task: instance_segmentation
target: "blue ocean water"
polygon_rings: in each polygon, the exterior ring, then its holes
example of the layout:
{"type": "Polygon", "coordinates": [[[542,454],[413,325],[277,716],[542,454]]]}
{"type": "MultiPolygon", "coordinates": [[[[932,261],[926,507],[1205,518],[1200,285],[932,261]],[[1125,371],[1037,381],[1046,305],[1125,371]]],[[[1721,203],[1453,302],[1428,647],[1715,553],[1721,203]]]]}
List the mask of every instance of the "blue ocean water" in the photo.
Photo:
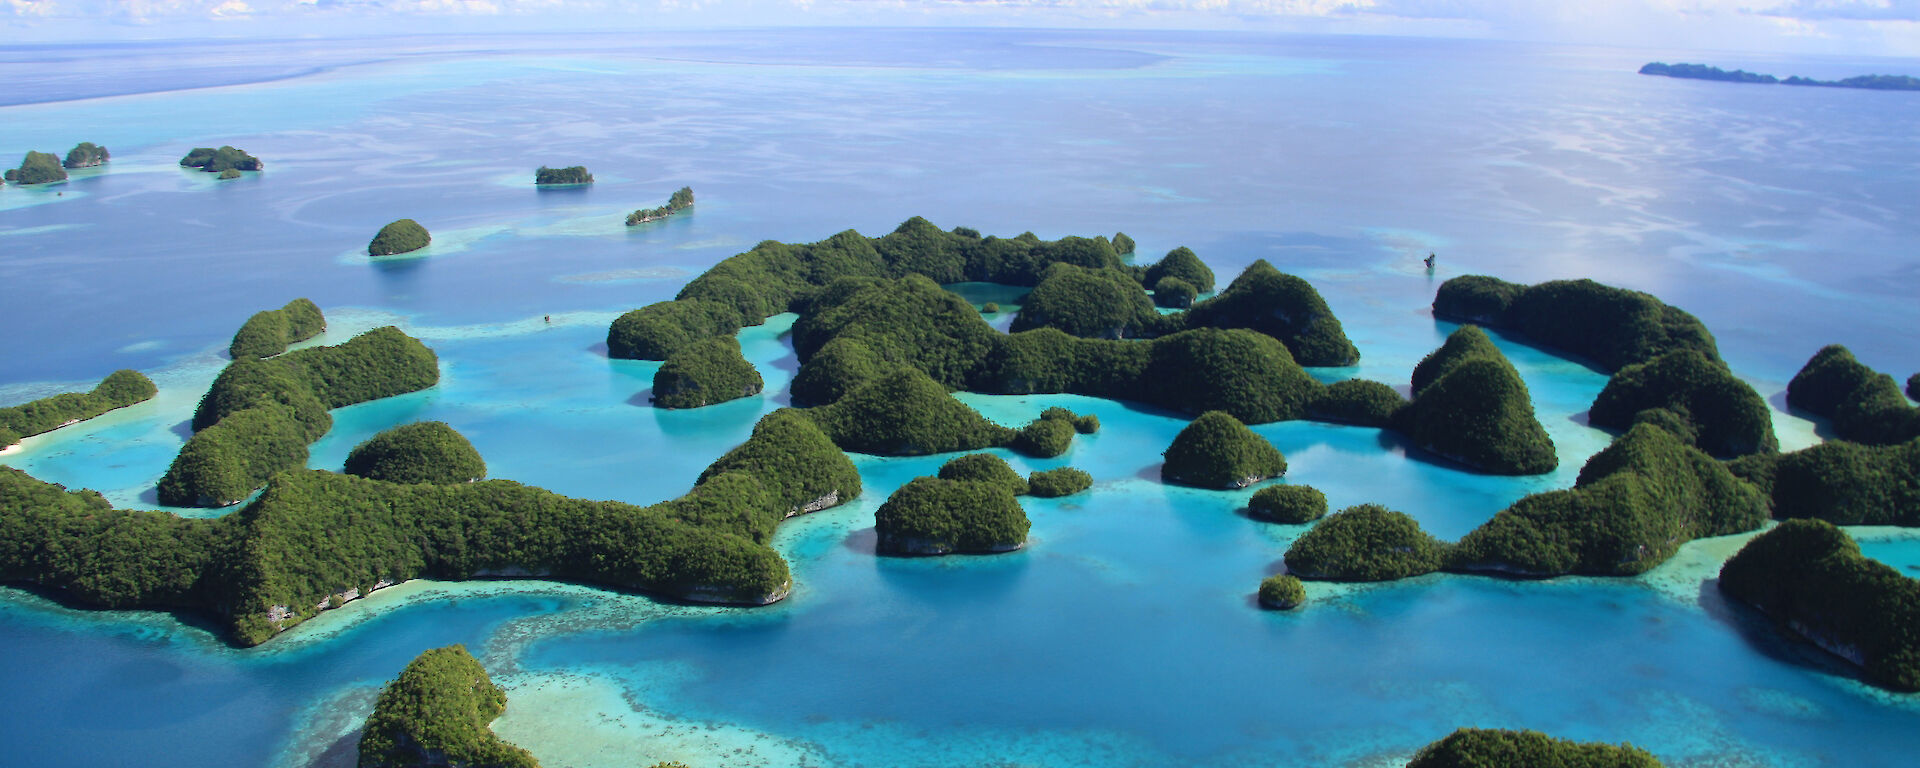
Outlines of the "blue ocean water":
{"type": "MultiPolygon", "coordinates": [[[[52,188],[0,188],[1,404],[83,387],[119,366],[147,370],[163,388],[157,400],[34,440],[0,463],[146,507],[234,330],[250,313],[307,295],[329,313],[328,343],[397,322],[440,354],[443,383],[422,393],[341,409],[309,464],[334,470],[359,440],[407,420],[447,420],[480,447],[491,473],[577,496],[651,502],[673,497],[785,397],[795,364],[783,316],[741,334],[768,387],[763,396],[687,412],[648,407],[653,363],[607,360],[603,333],[618,312],[666,298],[706,267],[763,239],[814,241],[849,227],[880,235],[911,215],[1000,235],[1132,234],[1145,260],[1187,244],[1226,281],[1260,257],[1315,281],[1364,354],[1357,368],[1315,371],[1328,380],[1358,375],[1398,384],[1453,328],[1426,310],[1440,280],[1470,272],[1526,281],[1583,276],[1651,291],[1706,320],[1734,368],[1774,402],[1807,356],[1835,341],[1900,379],[1920,366],[1914,343],[1920,102],[1903,93],[1738,87],[1633,75],[1648,58],[1749,63],[1701,54],[1422,40],[1121,32],[788,30],[616,37],[400,38],[290,45],[235,43],[0,49],[0,153],[105,143],[115,160],[52,188]],[[174,166],[186,149],[223,143],[263,157],[266,171],[226,183],[174,166]],[[424,256],[374,263],[359,253],[378,226],[406,215],[435,236],[424,256]],[[621,218],[687,184],[700,200],[692,213],[630,230],[621,218]],[[587,164],[599,180],[587,189],[534,190],[532,167],[587,164]]],[[[377,686],[422,649],[462,641],[479,652],[515,701],[498,728],[552,765],[649,764],[655,757],[705,764],[1388,765],[1460,725],[1519,727],[1647,747],[1672,765],[1900,765],[1920,746],[1918,700],[1873,691],[1719,599],[1710,579],[1726,542],[1695,544],[1708,568],[1666,568],[1646,579],[1513,582],[1439,575],[1372,589],[1312,585],[1307,609],[1283,616],[1255,611],[1251,592],[1305,527],[1256,524],[1241,513],[1248,494],[1177,489],[1158,483],[1159,456],[1184,420],[1139,406],[1072,396],[960,397],[995,419],[1016,424],[1055,404],[1099,415],[1105,428],[1052,461],[1006,456],[1025,470],[1077,465],[1097,478],[1089,495],[1027,502],[1035,537],[1027,551],[988,558],[889,560],[872,555],[872,513],[889,491],[945,458],[858,459],[868,493],[852,504],[785,524],[777,541],[797,577],[794,598],[761,610],[686,608],[591,589],[517,582],[397,588],[331,613],[258,649],[231,649],[191,617],[68,610],[16,589],[0,593],[0,732],[21,765],[100,765],[134,752],[153,765],[350,765],[351,730],[377,686]]],[[[1381,431],[1301,422],[1257,426],[1335,507],[1375,501],[1410,513],[1438,537],[1457,538],[1523,494],[1566,486],[1609,437],[1583,421],[1602,373],[1503,337],[1562,456],[1559,471],[1535,478],[1488,478],[1424,460],[1381,431]]],[[[1826,76],[1920,70],[1911,61],[1795,59],[1768,69],[1826,76]]],[[[1862,541],[1867,554],[1910,570],[1920,543],[1893,533],[1862,541]]],[[[1021,292],[969,284],[969,301],[1001,303],[1004,329],[1021,292]]],[[[1818,425],[1777,413],[1783,443],[1810,444],[1818,425]]]]}

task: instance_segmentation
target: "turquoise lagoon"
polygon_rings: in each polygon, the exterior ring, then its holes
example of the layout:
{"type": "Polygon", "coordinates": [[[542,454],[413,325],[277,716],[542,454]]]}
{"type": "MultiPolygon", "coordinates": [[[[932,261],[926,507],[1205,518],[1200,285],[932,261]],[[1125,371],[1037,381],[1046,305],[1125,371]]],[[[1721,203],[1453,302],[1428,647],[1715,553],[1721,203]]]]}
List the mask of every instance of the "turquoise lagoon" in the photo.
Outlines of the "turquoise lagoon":
{"type": "MultiPolygon", "coordinates": [[[[1130,233],[1148,260],[1180,244],[1195,248],[1225,282],[1258,257],[1315,281],[1364,353],[1361,366],[1314,373],[1400,382],[1453,329],[1426,310],[1437,282],[1470,271],[1524,281],[1587,276],[1653,292],[1705,319],[1730,362],[1780,409],[1785,380],[1824,343],[1847,343],[1870,365],[1902,377],[1920,366],[1916,212],[1919,101],[1900,93],[1758,88],[1634,76],[1646,59],[1681,59],[1825,77],[1918,69],[1913,61],[1770,58],[1438,41],[1160,33],[817,30],[612,37],[516,37],[0,48],[0,152],[107,144],[113,164],[46,189],[1,188],[0,403],[80,388],[117,367],[140,367],[162,386],[157,400],[30,441],[0,461],[130,506],[147,506],[233,331],[250,313],[308,295],[329,313],[328,344],[395,322],[439,352],[444,380],[432,390],[339,410],[310,463],[334,470],[358,441],[399,422],[444,419],[479,446],[492,474],[587,498],[670,499],[785,398],[795,361],[782,316],[741,336],[768,385],[764,396],[686,412],[648,407],[653,363],[606,359],[604,329],[620,311],[670,297],[690,275],[763,239],[816,240],[848,227],[879,235],[914,214],[999,235],[1130,233]],[[224,183],[172,165],[189,147],[222,143],[262,156],[266,171],[224,183]],[[423,222],[436,240],[420,257],[375,261],[358,254],[378,226],[403,215],[423,222]],[[630,230],[620,220],[688,184],[700,198],[692,213],[630,230]],[[534,190],[531,168],[582,163],[601,180],[586,189],[534,190]],[[169,80],[142,74],[158,58],[175,67],[169,80]]],[[[1307,608],[1285,616],[1255,610],[1252,591],[1306,526],[1256,524],[1241,512],[1247,495],[1161,485],[1158,458],[1184,420],[1148,407],[1069,396],[961,396],[994,419],[1017,424],[1053,404],[1100,415],[1104,428],[1052,461],[1006,456],[1024,470],[1073,464],[1097,478],[1090,494],[1024,502],[1035,525],[1027,551],[985,558],[875,558],[872,512],[893,488],[945,460],[856,457],[868,491],[852,504],[785,523],[775,541],[796,574],[794,597],[765,609],[714,609],[544,582],[412,583],[377,593],[254,649],[232,649],[195,617],[69,609],[22,590],[0,590],[0,732],[18,765],[351,765],[353,737],[378,687],[422,649],[462,641],[482,657],[512,698],[496,728],[550,765],[1145,765],[1390,766],[1457,726],[1521,727],[1647,747],[1673,766],[1904,766],[1920,747],[1920,699],[1878,692],[1721,600],[1711,578],[1745,537],[1700,541],[1645,578],[1516,582],[1442,575],[1364,588],[1311,584],[1307,608]]],[[[1522,494],[1566,486],[1609,437],[1583,420],[1606,377],[1576,362],[1502,338],[1561,453],[1561,469],[1537,478],[1483,477],[1424,460],[1381,431],[1301,422],[1257,426],[1335,506],[1382,502],[1455,539],[1522,494]]],[[[1859,530],[1866,553],[1912,573],[1920,543],[1903,529],[1859,530]]],[[[1818,441],[1821,426],[1781,411],[1775,423],[1789,448],[1818,441]]],[[[967,285],[971,301],[1002,303],[1004,329],[1020,292],[967,285]]]]}

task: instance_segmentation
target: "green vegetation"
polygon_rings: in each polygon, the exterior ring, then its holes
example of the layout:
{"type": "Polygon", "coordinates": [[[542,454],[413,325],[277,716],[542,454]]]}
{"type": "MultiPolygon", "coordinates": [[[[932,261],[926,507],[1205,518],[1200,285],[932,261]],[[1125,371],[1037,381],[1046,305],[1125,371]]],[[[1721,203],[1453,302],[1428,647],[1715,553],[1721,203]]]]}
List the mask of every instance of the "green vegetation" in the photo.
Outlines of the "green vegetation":
{"type": "Polygon", "coordinates": [[[390,223],[381,228],[370,242],[368,248],[368,254],[377,257],[407,253],[427,247],[431,241],[431,236],[425,228],[412,219],[404,218],[390,223]]]}
{"type": "Polygon", "coordinates": [[[506,710],[506,693],[492,682],[485,669],[460,644],[424,651],[382,690],[372,714],[366,720],[358,746],[360,768],[400,768],[408,766],[445,765],[466,768],[538,768],[538,763],[528,751],[502,741],[488,725],[506,710]]]}
{"type": "Polygon", "coordinates": [[[1920,373],[1915,373],[1909,377],[1906,383],[1905,392],[1910,399],[1916,400],[1920,400],[1920,373]]]}
{"type": "Polygon", "coordinates": [[[550,185],[583,184],[594,182],[593,175],[583,166],[575,166],[564,168],[551,168],[542,166],[536,170],[535,185],[550,185]]]}
{"type": "Polygon", "coordinates": [[[993,315],[998,314],[1001,310],[1000,306],[995,302],[988,302],[981,306],[981,313],[987,315],[993,315]]]}
{"type": "Polygon", "coordinates": [[[683,187],[672,194],[668,202],[665,206],[650,209],[638,209],[628,215],[625,222],[628,227],[665,218],[690,207],[694,204],[694,196],[690,187],[683,187]]]}
{"type": "Polygon", "coordinates": [[[1629,744],[1616,745],[1577,742],[1553,738],[1535,731],[1524,731],[1460,728],[1441,740],[1422,748],[1408,764],[1407,768],[1588,768],[1661,768],[1662,764],[1649,753],[1629,744]]]}
{"type": "Polygon", "coordinates": [[[1507,359],[1479,328],[1466,324],[1451,334],[1443,346],[1423,359],[1413,372],[1413,402],[1395,412],[1394,424],[1421,449],[1485,472],[1510,475],[1538,474],[1550,471],[1558,465],[1554,445],[1536,418],[1525,383],[1507,359]]]}
{"type": "Polygon", "coordinates": [[[1050,267],[1026,299],[1011,328],[1014,333],[1050,326],[1079,337],[1115,339],[1157,335],[1165,324],[1138,282],[1125,271],[1118,269],[1085,269],[1062,262],[1050,267]]]}
{"type": "Polygon", "coordinates": [[[1788,454],[1746,456],[1729,465],[1729,469],[1770,496],[1774,518],[1817,518],[1839,525],[1881,525],[1920,526],[1920,437],[1899,445],[1871,446],[1843,441],[1830,441],[1788,454]]]}
{"type": "Polygon", "coordinates": [[[486,466],[480,454],[465,437],[444,422],[428,421],[401,425],[381,432],[354,448],[345,460],[344,473],[376,480],[399,483],[449,484],[475,481],[486,477],[486,466]]]}
{"type": "Polygon", "coordinates": [[[236,333],[228,349],[232,360],[268,358],[283,353],[289,345],[315,337],[325,330],[326,324],[321,310],[309,299],[299,298],[276,310],[265,310],[252,315],[236,333]]]}
{"type": "Polygon", "coordinates": [[[1099,432],[1100,424],[1098,416],[1093,414],[1077,415],[1065,408],[1057,406],[1045,408],[1040,415],[1041,420],[1061,420],[1070,423],[1076,433],[1083,434],[1093,434],[1099,432]]]}
{"type": "Polygon", "coordinates": [[[241,178],[243,174],[238,170],[233,168],[229,168],[219,172],[217,176],[218,180],[231,180],[241,178]]]}
{"type": "Polygon", "coordinates": [[[1766,499],[1757,489],[1734,476],[1726,466],[1658,426],[1642,422],[1588,461],[1573,488],[1525,496],[1462,539],[1457,548],[1454,569],[1542,576],[1566,574],[1627,575],[1642,573],[1667,559],[1687,540],[1755,530],[1766,521],[1766,499]]]}
{"type": "MultiPolygon", "coordinates": [[[[861,489],[857,470],[806,417],[787,409],[764,417],[749,439],[710,466],[687,496],[648,507],[578,500],[500,479],[447,485],[390,483],[314,470],[281,471],[258,498],[234,514],[209,519],[184,519],[153,511],[113,510],[96,492],[71,493],[12,469],[0,469],[0,580],[38,585],[76,603],[106,607],[187,609],[221,619],[237,643],[255,645],[339,602],[412,578],[464,579],[487,574],[521,574],[592,583],[706,602],[762,604],[782,598],[791,585],[786,563],[765,545],[780,519],[825,508],[856,496],[861,489]]],[[[259,414],[256,407],[236,414],[220,423],[259,414]]]]}
{"type": "MultiPolygon", "coordinates": [[[[966,388],[973,370],[1003,339],[965,300],[924,277],[913,275],[899,280],[843,278],[813,293],[793,327],[793,344],[803,364],[809,364],[829,341],[857,341],[869,351],[874,374],[902,364],[918,368],[948,389],[966,388]]],[[[840,377],[858,371],[847,367],[836,371],[834,388],[847,391],[855,382],[840,377]]]]}
{"type": "Polygon", "coordinates": [[[1112,246],[1116,252],[1121,255],[1129,255],[1135,252],[1136,244],[1134,240],[1123,232],[1117,232],[1111,239],[1112,246]]]}
{"type": "Polygon", "coordinates": [[[70,150],[61,166],[69,169],[100,166],[110,160],[110,154],[107,148],[90,142],[81,142],[70,150]]]}
{"type": "Polygon", "coordinates": [[[917,368],[901,367],[857,388],[833,404],[803,410],[842,450],[881,455],[920,455],[975,450],[1012,444],[1017,431],[994,424],[969,407],[950,396],[946,389],[917,368]]]}
{"type": "Polygon", "coordinates": [[[26,437],[42,434],[72,423],[91,419],[109,411],[146,401],[156,395],[157,389],[150,379],[135,370],[123,369],[109,374],[88,393],[64,393],[0,409],[0,448],[11,445],[26,437]]]}
{"type": "Polygon", "coordinates": [[[1307,409],[1307,416],[1315,420],[1381,428],[1391,427],[1396,413],[1407,404],[1407,400],[1389,385],[1365,379],[1349,379],[1327,386],[1307,409]]]}
{"type": "Polygon", "coordinates": [[[1669,65],[1661,62],[1651,62],[1639,69],[1639,74],[1740,83],[1868,89],[1877,90],[1920,90],[1920,78],[1901,75],[1863,75],[1834,80],[1821,80],[1799,76],[1790,76],[1782,80],[1772,75],[1747,72],[1743,70],[1728,71],[1707,65],[1683,63],[1669,65]]]}
{"type": "Polygon", "coordinates": [[[759,394],[763,387],[763,380],[757,369],[745,359],[738,341],[729,335],[700,339],[671,354],[656,372],[653,381],[653,404],[663,408],[693,408],[759,394]]]}
{"type": "Polygon", "coordinates": [[[884,555],[927,555],[957,553],[997,553],[1023,548],[1031,524],[1012,492],[1003,485],[990,481],[960,481],[920,476],[901,487],[876,511],[877,550],[884,555]]]}
{"type": "Polygon", "coordinates": [[[1190,308],[1197,293],[1193,285],[1177,277],[1168,276],[1161,278],[1152,285],[1152,301],[1156,306],[1171,308],[1190,308]]]}
{"type": "Polygon", "coordinates": [[[49,153],[29,151],[25,155],[19,168],[5,170],[3,177],[6,182],[23,185],[47,183],[66,180],[68,175],[57,156],[49,153]]]}
{"type": "Polygon", "coordinates": [[[1215,285],[1215,276],[1211,269],[1204,264],[1193,251],[1185,247],[1177,247],[1159,261],[1146,269],[1142,283],[1148,285],[1156,285],[1162,280],[1169,277],[1178,279],[1188,284],[1196,291],[1202,293],[1212,291],[1215,285]]]}
{"type": "Polygon", "coordinates": [[[1829,345],[1821,350],[1794,376],[1787,389],[1787,401],[1789,405],[1829,420],[1842,440],[1879,445],[1901,443],[1920,435],[1920,410],[1908,404],[1892,377],[1874,371],[1859,362],[1848,349],[1840,345],[1829,345]]]}
{"type": "Polygon", "coordinates": [[[1244,488],[1260,480],[1283,475],[1287,467],[1285,458],[1277,448],[1225,411],[1210,411],[1201,415],[1183,429],[1164,453],[1165,461],[1161,474],[1167,482],[1206,488],[1244,488]]]}
{"type": "Polygon", "coordinates": [[[438,382],[437,357],[421,343],[390,326],[370,331],[340,345],[299,350],[268,360],[239,357],[219,375],[196,411],[193,424],[196,430],[159,484],[160,503],[176,506],[225,506],[238,502],[265,483],[274,472],[305,466],[308,445],[331,426],[329,409],[424,389],[438,382]]]}
{"type": "Polygon", "coordinates": [[[1761,395],[1724,366],[1691,349],[1677,349],[1644,362],[1631,364],[1616,372],[1590,408],[1589,419],[1593,426],[1624,430],[1641,418],[1659,418],[1675,427],[1669,430],[1703,450],[1720,458],[1777,451],[1778,445],[1772,428],[1771,413],[1761,395]],[[1662,416],[1643,415],[1650,410],[1664,411],[1662,416]]]}
{"type": "Polygon", "coordinates": [[[1068,393],[1143,402],[1187,413],[1224,410],[1247,424],[1302,418],[1323,387],[1292,360],[1285,347],[1272,337],[1246,330],[1194,329],[1146,342],[1075,339],[1050,328],[1007,336],[976,372],[970,390],[1001,394],[1068,393]]]}
{"type": "Polygon", "coordinates": [[[1305,524],[1326,516],[1328,504],[1325,496],[1318,489],[1304,485],[1271,485],[1255,492],[1249,502],[1249,513],[1252,518],[1287,524],[1305,524]]]}
{"type": "Polygon", "coordinates": [[[226,175],[225,171],[260,171],[265,166],[261,160],[231,146],[223,146],[217,149],[203,147],[192,149],[178,164],[183,167],[198,168],[205,172],[222,174],[221,178],[237,178],[237,173],[232,176],[226,175]]]}
{"type": "MultiPolygon", "coordinates": [[[[1339,320],[1312,285],[1298,277],[1282,273],[1263,259],[1253,263],[1221,293],[1197,304],[1185,315],[1188,327],[1246,328],[1274,337],[1283,343],[1301,366],[1348,366],[1357,364],[1360,358],[1358,350],[1346,336],[1339,320]]],[[[1207,290],[1196,282],[1196,289],[1207,290]]]]}
{"type": "Polygon", "coordinates": [[[1291,610],[1303,604],[1306,599],[1304,586],[1298,578],[1288,574],[1276,574],[1263,580],[1258,589],[1258,600],[1262,607],[1274,610],[1291,610]]]}
{"type": "Polygon", "coordinates": [[[1072,419],[1047,418],[1043,416],[1020,429],[1011,444],[1013,448],[1024,454],[1040,458],[1049,458],[1062,455],[1070,448],[1073,437],[1076,433],[1072,419]]]}
{"type": "Polygon", "coordinates": [[[1680,349],[1692,349],[1714,363],[1721,362],[1712,336],[1695,317],[1648,294],[1601,284],[1591,280],[1551,281],[1527,287],[1484,276],[1465,276],[1449,279],[1439,287],[1433,306],[1436,318],[1515,330],[1540,343],[1590,359],[1610,372],[1680,349]]]}
{"type": "Polygon", "coordinates": [[[1347,508],[1328,516],[1296,540],[1285,554],[1286,570],[1302,578],[1347,581],[1385,581],[1421,575],[1439,570],[1445,562],[1449,547],[1424,532],[1415,520],[1403,513],[1374,504],[1367,504],[1347,508]]]}
{"type": "Polygon", "coordinates": [[[976,453],[957,457],[942,465],[937,474],[938,478],[946,480],[985,483],[1006,488],[1013,495],[1026,495],[1029,490],[1029,483],[1001,458],[992,454],[976,453]]]}
{"type": "Polygon", "coordinates": [[[1906,693],[1920,689],[1920,580],[1905,577],[1892,567],[1863,556],[1851,537],[1828,522],[1817,520],[1790,520],[1755,538],[1722,567],[1718,584],[1726,595],[1750,605],[1806,639],[1862,668],[1869,683],[1906,693]]]}
{"type": "Polygon", "coordinates": [[[714,336],[731,336],[744,325],[744,318],[737,310],[725,304],[699,300],[678,300],[657,303],[625,313],[612,323],[607,340],[610,358],[622,359],[664,360],[667,356],[699,339],[714,336]]]}
{"type": "Polygon", "coordinates": [[[1030,495],[1037,497],[1050,498],[1072,495],[1084,491],[1091,487],[1093,480],[1089,473],[1073,467],[1061,467],[1051,470],[1037,471],[1030,474],[1027,481],[1030,495]]]}

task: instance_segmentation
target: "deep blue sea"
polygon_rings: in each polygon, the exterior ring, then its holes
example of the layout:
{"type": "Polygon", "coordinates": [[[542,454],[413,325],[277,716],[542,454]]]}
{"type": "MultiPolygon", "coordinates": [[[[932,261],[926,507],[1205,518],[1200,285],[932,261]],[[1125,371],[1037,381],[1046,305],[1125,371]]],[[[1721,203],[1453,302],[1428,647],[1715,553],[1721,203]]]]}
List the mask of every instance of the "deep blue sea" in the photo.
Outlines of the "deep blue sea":
{"type": "MultiPolygon", "coordinates": [[[[1811,75],[1920,74],[1920,61],[1789,57],[1411,39],[1076,31],[796,30],[606,36],[469,37],[0,47],[0,158],[100,142],[114,160],[49,188],[0,188],[0,405],[87,387],[114,368],[138,367],[162,386],[156,400],[35,439],[0,462],[146,508],[235,329],[252,313],[305,295],[328,313],[327,344],[391,322],[437,350],[443,382],[428,391],[338,410],[310,465],[335,470],[359,440],[409,420],[443,419],[474,441],[496,476],[590,498],[648,503],[676,496],[785,397],[796,364],[783,315],[740,336],[769,385],[760,397],[685,412],[648,407],[653,363],[608,360],[603,335],[619,312],[670,297],[690,276],[762,240],[814,241],[851,227],[878,236],[912,215],[1001,236],[1131,234],[1144,260],[1189,245],[1226,281],[1257,258],[1314,281],[1363,353],[1360,366],[1314,373],[1406,383],[1414,364],[1454,329],[1428,311],[1439,281],[1472,272],[1524,282],[1585,276],[1654,293],[1704,319],[1732,367],[1781,410],[1785,382],[1822,345],[1840,342],[1897,379],[1920,369],[1920,94],[1740,85],[1637,76],[1651,59],[1811,75]],[[262,157],[267,170],[225,183],[175,165],[188,148],[225,143],[262,157]],[[416,218],[435,238],[422,256],[371,262],[363,248],[380,225],[416,218]],[[698,194],[692,213],[629,230],[621,220],[686,185],[698,194]],[[597,176],[590,188],[534,189],[533,168],[581,164],[597,176]]],[[[958,396],[1010,425],[1055,404],[1099,415],[1105,427],[1056,460],[1008,459],[1023,470],[1076,465],[1097,478],[1090,494],[1023,501],[1033,521],[1032,546],[1006,556],[897,560],[873,555],[873,512],[894,488],[949,458],[856,458],[868,492],[854,503],[785,523],[776,539],[797,580],[792,598],[764,609],[689,607],[577,586],[533,582],[413,583],[379,592],[254,649],[233,649],[196,617],[70,609],[20,590],[0,589],[0,764],[40,766],[352,765],[355,730],[380,686],[423,649],[465,642],[510,692],[499,732],[552,766],[632,766],[677,759],[695,766],[1391,766],[1458,726],[1515,727],[1649,748],[1670,766],[1907,766],[1920,751],[1920,697],[1883,694],[1720,599],[1712,576],[1745,537],[1700,541],[1643,578],[1521,582],[1439,575],[1371,588],[1310,584],[1308,606],[1287,615],[1257,611],[1252,592],[1305,527],[1256,523],[1242,513],[1248,493],[1179,489],[1159,483],[1159,457],[1184,420],[1130,404],[1069,396],[958,396]]],[[[1559,471],[1530,479],[1479,476],[1418,458],[1381,431],[1301,422],[1257,426],[1334,506],[1383,502],[1454,540],[1524,494],[1566,486],[1610,437],[1584,423],[1604,373],[1502,337],[1562,458],[1559,471]]],[[[1899,529],[1859,529],[1866,553],[1920,576],[1920,540],[1899,529]]],[[[1820,426],[1782,411],[1775,422],[1786,448],[1816,443],[1820,426]]],[[[972,285],[969,299],[1017,307],[1020,292],[972,285]]]]}

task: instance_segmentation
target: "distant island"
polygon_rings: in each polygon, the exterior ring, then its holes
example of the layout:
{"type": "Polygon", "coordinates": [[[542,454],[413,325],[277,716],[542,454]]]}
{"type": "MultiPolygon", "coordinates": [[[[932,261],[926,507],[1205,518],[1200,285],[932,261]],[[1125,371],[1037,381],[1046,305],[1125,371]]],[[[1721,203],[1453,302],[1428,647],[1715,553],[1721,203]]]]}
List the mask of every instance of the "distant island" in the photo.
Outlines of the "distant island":
{"type": "Polygon", "coordinates": [[[1772,75],[1760,74],[1739,70],[1728,71],[1707,65],[1680,63],[1670,65],[1660,62],[1651,62],[1639,69],[1639,74],[1729,82],[1829,87],[1880,90],[1920,90],[1920,78],[1901,75],[1863,75],[1835,81],[1826,81],[1796,76],[1780,79],[1772,75]]]}
{"type": "Polygon", "coordinates": [[[412,252],[426,247],[431,241],[430,233],[413,219],[406,218],[394,221],[384,226],[369,243],[368,252],[371,256],[388,256],[412,252]]]}
{"type": "Polygon", "coordinates": [[[58,157],[50,153],[30,151],[25,154],[19,168],[5,170],[4,177],[5,182],[23,185],[40,184],[66,180],[68,176],[58,157]]]}
{"type": "Polygon", "coordinates": [[[221,178],[237,178],[240,171],[258,171],[263,169],[264,162],[242,150],[224,145],[217,149],[202,147],[191,150],[179,163],[182,167],[197,168],[205,172],[219,174],[221,178]]]}
{"type": "Polygon", "coordinates": [[[592,183],[594,179],[591,173],[583,166],[574,166],[566,168],[551,168],[542,166],[536,170],[535,184],[540,186],[553,185],[582,184],[592,183]]]}
{"type": "Polygon", "coordinates": [[[89,167],[95,167],[103,164],[110,159],[110,154],[106,147],[89,142],[82,142],[69,151],[62,165],[69,169],[89,167]]]}
{"type": "Polygon", "coordinates": [[[690,187],[682,187],[671,195],[669,201],[665,206],[648,209],[638,209],[629,214],[626,219],[626,226],[633,226],[643,223],[660,220],[693,206],[694,202],[694,195],[690,187]]]}

